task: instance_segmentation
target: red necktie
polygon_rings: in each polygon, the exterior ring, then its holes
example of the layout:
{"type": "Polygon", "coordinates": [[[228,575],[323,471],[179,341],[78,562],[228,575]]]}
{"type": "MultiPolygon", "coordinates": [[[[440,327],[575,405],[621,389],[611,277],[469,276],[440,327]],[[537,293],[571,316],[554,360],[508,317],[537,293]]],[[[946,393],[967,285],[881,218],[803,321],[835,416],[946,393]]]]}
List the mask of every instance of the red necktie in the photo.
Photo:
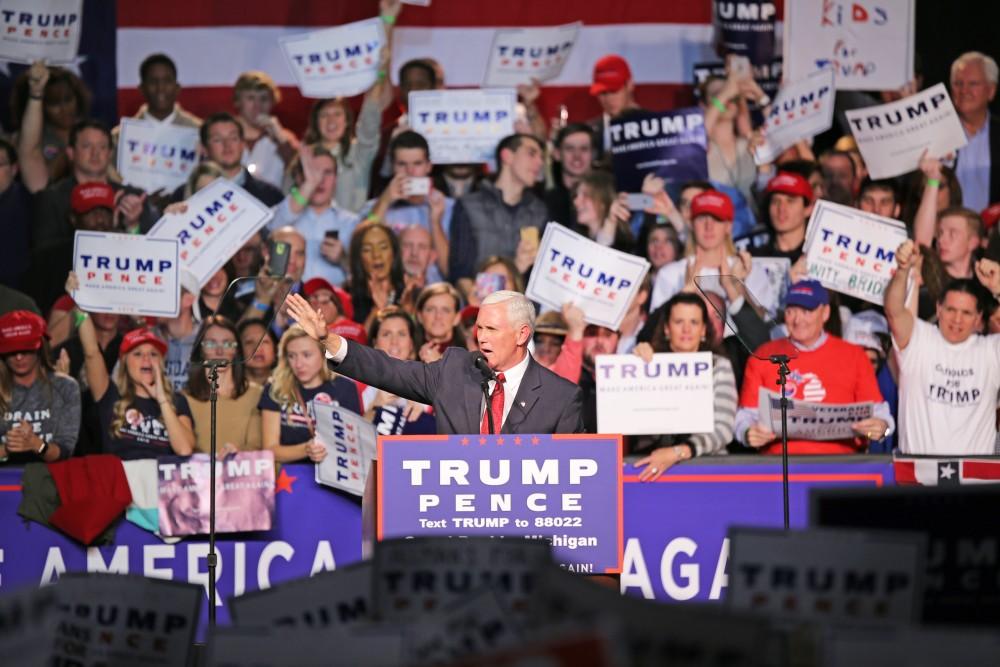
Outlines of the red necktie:
{"type": "Polygon", "coordinates": [[[494,388],[490,398],[489,404],[482,417],[481,429],[480,434],[489,434],[489,414],[493,414],[493,422],[496,432],[500,433],[502,422],[505,396],[503,386],[505,378],[503,373],[498,373],[494,388]]]}

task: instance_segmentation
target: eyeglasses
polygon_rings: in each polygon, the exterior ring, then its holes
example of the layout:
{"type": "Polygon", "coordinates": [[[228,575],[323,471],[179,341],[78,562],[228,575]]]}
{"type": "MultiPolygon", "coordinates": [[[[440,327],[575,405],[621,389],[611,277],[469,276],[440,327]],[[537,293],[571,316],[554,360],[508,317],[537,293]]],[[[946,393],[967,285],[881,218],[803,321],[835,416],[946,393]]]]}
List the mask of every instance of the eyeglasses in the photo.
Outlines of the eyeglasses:
{"type": "Polygon", "coordinates": [[[207,350],[217,350],[215,349],[233,350],[237,348],[238,344],[236,341],[216,341],[206,340],[201,342],[202,349],[207,350]]]}

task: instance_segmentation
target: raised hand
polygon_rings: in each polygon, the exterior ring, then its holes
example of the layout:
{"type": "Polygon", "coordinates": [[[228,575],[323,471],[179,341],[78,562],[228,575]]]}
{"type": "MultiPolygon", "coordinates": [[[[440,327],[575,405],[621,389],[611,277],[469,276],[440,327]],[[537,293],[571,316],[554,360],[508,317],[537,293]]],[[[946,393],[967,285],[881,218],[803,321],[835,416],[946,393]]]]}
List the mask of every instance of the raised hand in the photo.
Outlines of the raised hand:
{"type": "Polygon", "coordinates": [[[317,309],[313,309],[306,300],[300,294],[290,294],[286,300],[288,314],[301,326],[308,336],[318,341],[324,339],[327,334],[327,324],[321,312],[317,309]]]}

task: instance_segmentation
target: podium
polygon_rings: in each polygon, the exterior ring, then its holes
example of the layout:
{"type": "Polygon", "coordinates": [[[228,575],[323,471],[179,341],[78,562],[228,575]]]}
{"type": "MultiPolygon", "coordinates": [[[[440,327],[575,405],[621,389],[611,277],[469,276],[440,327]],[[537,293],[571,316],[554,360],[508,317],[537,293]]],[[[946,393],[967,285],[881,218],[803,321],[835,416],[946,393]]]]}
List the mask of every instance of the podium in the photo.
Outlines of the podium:
{"type": "Polygon", "coordinates": [[[377,457],[368,476],[362,505],[363,557],[369,557],[377,540],[423,536],[456,536],[523,537],[550,541],[556,561],[567,570],[591,575],[620,574],[622,566],[623,542],[622,489],[622,440],[620,435],[565,434],[545,435],[487,435],[379,436],[377,457]]]}

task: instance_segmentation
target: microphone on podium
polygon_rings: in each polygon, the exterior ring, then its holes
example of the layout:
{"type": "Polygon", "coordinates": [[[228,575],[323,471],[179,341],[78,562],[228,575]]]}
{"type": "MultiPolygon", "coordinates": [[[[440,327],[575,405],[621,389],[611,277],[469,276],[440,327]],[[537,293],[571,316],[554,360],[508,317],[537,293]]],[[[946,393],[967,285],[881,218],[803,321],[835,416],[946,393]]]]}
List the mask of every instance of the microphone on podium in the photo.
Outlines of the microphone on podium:
{"type": "Polygon", "coordinates": [[[496,374],[489,366],[487,361],[481,352],[474,352],[472,355],[474,365],[480,372],[485,380],[496,380],[496,374]]]}

